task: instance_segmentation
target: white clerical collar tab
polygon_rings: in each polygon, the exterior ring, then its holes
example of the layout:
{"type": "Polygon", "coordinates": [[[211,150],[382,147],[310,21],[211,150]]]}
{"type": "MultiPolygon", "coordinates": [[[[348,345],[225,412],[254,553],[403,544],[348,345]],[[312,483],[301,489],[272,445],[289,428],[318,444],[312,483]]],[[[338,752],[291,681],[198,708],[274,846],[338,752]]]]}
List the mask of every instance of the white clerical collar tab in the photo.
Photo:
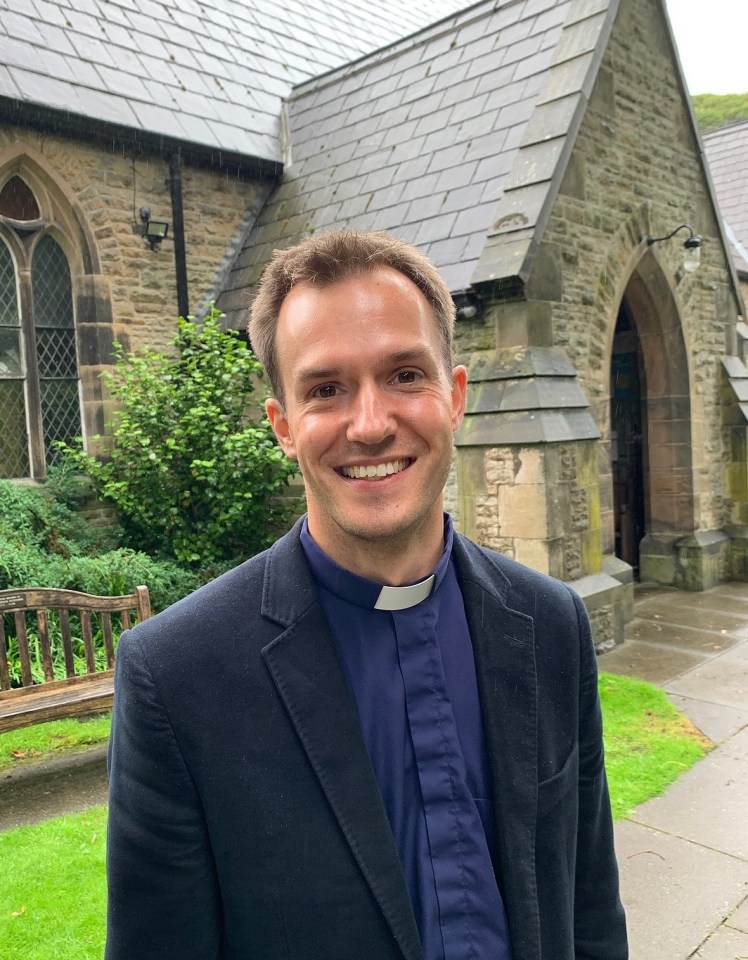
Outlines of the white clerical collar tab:
{"type": "Polygon", "coordinates": [[[376,603],[374,609],[389,611],[397,611],[406,609],[416,605],[428,597],[432,591],[436,575],[431,575],[426,579],[413,585],[396,587],[397,586],[383,586],[376,603]]]}

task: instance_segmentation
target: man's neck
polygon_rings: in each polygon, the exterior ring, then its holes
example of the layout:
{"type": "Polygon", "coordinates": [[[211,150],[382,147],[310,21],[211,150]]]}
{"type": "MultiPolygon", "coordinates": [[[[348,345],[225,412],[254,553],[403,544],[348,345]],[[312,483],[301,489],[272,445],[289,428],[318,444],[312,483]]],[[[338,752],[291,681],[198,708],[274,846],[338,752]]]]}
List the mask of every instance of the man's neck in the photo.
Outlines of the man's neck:
{"type": "Polygon", "coordinates": [[[338,564],[353,573],[378,583],[393,586],[399,586],[416,582],[430,575],[441,557],[444,547],[444,530],[443,517],[440,512],[437,523],[430,519],[425,523],[396,537],[385,540],[360,539],[350,535],[333,536],[326,528],[318,529],[310,516],[308,524],[309,533],[321,549],[338,564]]]}

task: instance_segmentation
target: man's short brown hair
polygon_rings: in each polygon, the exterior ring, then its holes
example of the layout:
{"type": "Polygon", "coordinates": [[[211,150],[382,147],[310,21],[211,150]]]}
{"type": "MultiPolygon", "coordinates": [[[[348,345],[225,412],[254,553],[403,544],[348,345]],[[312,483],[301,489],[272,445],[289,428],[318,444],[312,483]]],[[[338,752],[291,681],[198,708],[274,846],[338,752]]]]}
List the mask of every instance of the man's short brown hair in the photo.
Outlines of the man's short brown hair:
{"type": "Polygon", "coordinates": [[[279,313],[283,302],[294,286],[302,283],[321,286],[327,286],[373,270],[382,266],[393,268],[411,280],[422,292],[431,306],[442,343],[442,354],[446,370],[450,373],[453,365],[452,343],[455,317],[455,308],[449,289],[432,263],[414,247],[384,232],[331,231],[312,235],[293,247],[276,251],[264,272],[257,295],[251,307],[248,327],[249,339],[254,351],[265,367],[274,394],[283,403],[283,390],[277,362],[276,333],[279,313]]]}

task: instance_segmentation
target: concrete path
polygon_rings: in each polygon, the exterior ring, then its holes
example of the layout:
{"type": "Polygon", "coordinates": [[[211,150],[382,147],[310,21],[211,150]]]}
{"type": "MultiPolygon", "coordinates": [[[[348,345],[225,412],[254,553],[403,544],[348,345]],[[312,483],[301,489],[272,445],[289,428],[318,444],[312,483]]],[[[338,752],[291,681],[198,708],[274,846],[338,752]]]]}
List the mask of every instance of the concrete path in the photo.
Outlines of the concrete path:
{"type": "MultiPolygon", "coordinates": [[[[660,797],[646,802],[616,826],[623,896],[628,913],[632,960],[748,960],[748,584],[728,584],[700,594],[643,588],[637,590],[635,619],[628,625],[626,643],[599,658],[600,670],[639,677],[662,685],[673,702],[718,746],[660,797]]],[[[0,776],[0,830],[105,802],[106,778],[103,748],[0,776]]]]}
{"type": "Polygon", "coordinates": [[[628,912],[632,960],[748,960],[748,584],[728,584],[700,594],[638,588],[634,620],[628,625],[626,643],[599,658],[599,669],[642,678],[661,685],[671,699],[718,746],[671,787],[664,796],[645,802],[615,828],[622,883],[622,895],[628,912]]]}

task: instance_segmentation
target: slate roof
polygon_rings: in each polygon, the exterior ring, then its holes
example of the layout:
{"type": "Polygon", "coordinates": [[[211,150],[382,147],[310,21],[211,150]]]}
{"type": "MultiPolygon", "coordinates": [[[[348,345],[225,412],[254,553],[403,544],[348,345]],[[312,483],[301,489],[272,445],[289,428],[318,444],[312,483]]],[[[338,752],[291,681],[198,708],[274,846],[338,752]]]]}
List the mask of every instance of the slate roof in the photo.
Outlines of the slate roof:
{"type": "Polygon", "coordinates": [[[279,127],[281,98],[288,95],[293,85],[394,41],[464,5],[459,0],[249,0],[0,0],[0,101],[4,101],[6,119],[11,106],[35,105],[98,121],[270,161],[280,161],[279,127]]]}
{"type": "Polygon", "coordinates": [[[241,326],[249,295],[274,247],[290,245],[309,231],[344,225],[363,230],[386,229],[417,245],[438,266],[454,293],[479,280],[525,275],[537,230],[547,213],[574,142],[618,6],[618,0],[491,0],[477,5],[367,58],[295,88],[287,109],[291,155],[282,182],[266,204],[235,265],[219,304],[233,325],[241,326]]]}
{"type": "Polygon", "coordinates": [[[748,273],[748,121],[742,121],[703,135],[704,148],[716,192],[720,210],[725,222],[726,233],[731,245],[737,270],[743,274],[748,273]]]}

